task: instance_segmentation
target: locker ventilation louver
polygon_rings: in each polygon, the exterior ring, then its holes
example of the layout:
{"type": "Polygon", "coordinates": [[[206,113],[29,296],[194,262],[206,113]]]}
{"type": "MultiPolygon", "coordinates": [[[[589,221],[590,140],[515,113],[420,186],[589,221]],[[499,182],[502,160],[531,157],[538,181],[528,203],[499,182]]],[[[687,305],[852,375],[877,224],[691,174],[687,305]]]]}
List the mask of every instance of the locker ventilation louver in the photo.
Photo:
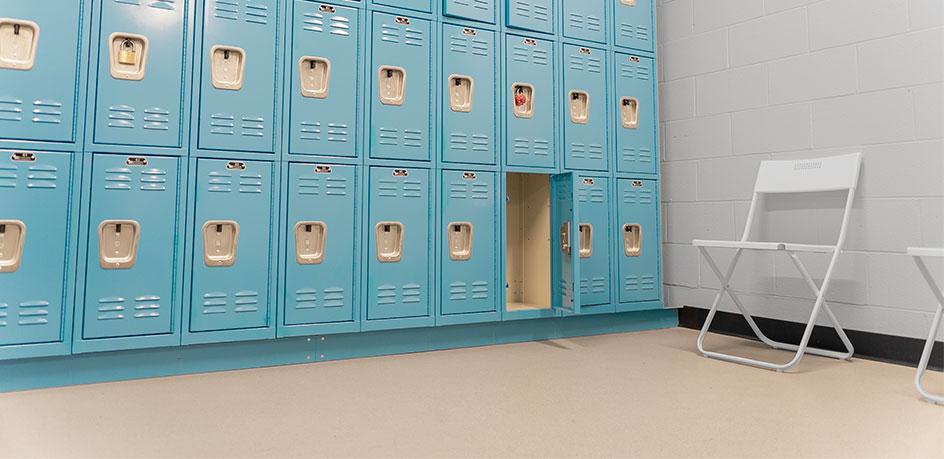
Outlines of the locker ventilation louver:
{"type": "Polygon", "coordinates": [[[593,15],[584,15],[577,12],[570,12],[568,16],[568,20],[571,27],[581,30],[585,30],[594,33],[602,32],[603,21],[600,17],[593,15]]]}
{"type": "Polygon", "coordinates": [[[515,16],[531,19],[538,22],[545,22],[549,20],[550,16],[550,9],[539,1],[535,0],[529,1],[519,0],[515,0],[513,6],[513,12],[515,16]]]}
{"type": "Polygon", "coordinates": [[[310,288],[303,288],[295,291],[295,309],[302,310],[325,308],[327,309],[336,308],[340,308],[346,306],[345,297],[345,289],[340,287],[329,287],[320,292],[316,289],[310,288]]]}
{"type": "Polygon", "coordinates": [[[228,20],[240,20],[241,17],[245,22],[249,23],[265,25],[268,21],[268,6],[261,2],[250,0],[214,0],[214,13],[217,18],[228,20]]]}

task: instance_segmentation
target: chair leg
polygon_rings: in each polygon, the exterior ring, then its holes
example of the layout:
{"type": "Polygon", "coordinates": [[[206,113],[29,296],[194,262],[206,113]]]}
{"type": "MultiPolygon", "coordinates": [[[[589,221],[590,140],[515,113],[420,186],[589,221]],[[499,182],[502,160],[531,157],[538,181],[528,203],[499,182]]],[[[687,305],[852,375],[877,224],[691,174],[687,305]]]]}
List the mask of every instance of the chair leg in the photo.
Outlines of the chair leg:
{"type": "Polygon", "coordinates": [[[926,265],[920,257],[914,257],[915,261],[926,280],[938,299],[939,303],[936,313],[932,321],[930,332],[921,357],[919,363],[915,378],[915,385],[919,393],[927,400],[933,403],[944,405],[944,395],[935,395],[930,393],[923,385],[923,378],[926,373],[932,350],[944,313],[944,294],[937,286],[926,265]]]}

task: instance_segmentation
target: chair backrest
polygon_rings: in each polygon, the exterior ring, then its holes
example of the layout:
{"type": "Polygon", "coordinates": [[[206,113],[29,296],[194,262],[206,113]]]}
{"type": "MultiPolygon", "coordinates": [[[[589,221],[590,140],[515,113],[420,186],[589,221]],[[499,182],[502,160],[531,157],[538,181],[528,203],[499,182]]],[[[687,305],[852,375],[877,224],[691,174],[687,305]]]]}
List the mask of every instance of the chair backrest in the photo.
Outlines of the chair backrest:
{"type": "Polygon", "coordinates": [[[760,166],[755,186],[755,193],[771,194],[776,193],[795,193],[851,190],[856,188],[859,176],[861,161],[861,153],[854,153],[845,155],[812,159],[792,160],[763,161],[760,166]]]}

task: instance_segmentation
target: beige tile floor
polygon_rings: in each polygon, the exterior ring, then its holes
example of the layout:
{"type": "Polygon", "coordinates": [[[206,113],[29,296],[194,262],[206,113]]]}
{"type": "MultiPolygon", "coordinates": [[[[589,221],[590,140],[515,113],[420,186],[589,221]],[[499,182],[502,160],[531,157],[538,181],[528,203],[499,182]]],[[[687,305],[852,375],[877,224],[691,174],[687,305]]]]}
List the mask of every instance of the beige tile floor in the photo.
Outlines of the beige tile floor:
{"type": "MultiPolygon", "coordinates": [[[[316,364],[103,384],[0,395],[0,457],[172,457],[459,456],[760,457],[944,457],[944,408],[920,401],[912,386],[913,368],[860,360],[841,362],[808,356],[794,374],[780,374],[702,358],[695,351],[695,331],[675,329],[316,364]]],[[[708,343],[714,348],[788,360],[788,355],[740,339],[712,336],[708,343]]],[[[944,392],[944,374],[933,373],[931,387],[944,392]]]]}

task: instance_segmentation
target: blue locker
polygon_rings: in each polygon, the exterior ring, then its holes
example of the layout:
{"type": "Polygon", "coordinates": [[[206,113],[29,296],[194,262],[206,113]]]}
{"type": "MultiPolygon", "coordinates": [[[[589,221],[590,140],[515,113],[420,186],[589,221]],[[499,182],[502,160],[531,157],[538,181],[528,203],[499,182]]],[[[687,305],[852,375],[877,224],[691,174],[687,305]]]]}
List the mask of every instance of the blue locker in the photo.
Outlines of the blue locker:
{"type": "Polygon", "coordinates": [[[613,0],[616,29],[615,46],[631,48],[650,52],[654,52],[654,27],[653,0],[613,0]]]}
{"type": "Polygon", "coordinates": [[[373,16],[373,38],[371,84],[370,158],[381,159],[430,160],[431,92],[430,65],[433,40],[430,21],[375,12],[373,16]]]}
{"type": "Polygon", "coordinates": [[[356,240],[357,233],[356,216],[360,214],[356,198],[359,188],[355,166],[319,165],[294,163],[289,166],[289,193],[287,197],[287,226],[283,230],[286,251],[284,255],[285,275],[283,323],[288,326],[351,322],[355,320],[354,303],[354,274],[356,267],[356,240]]]}
{"type": "Polygon", "coordinates": [[[97,0],[100,9],[98,19],[96,80],[94,106],[94,142],[100,144],[114,144],[165,147],[181,147],[184,125],[181,119],[184,97],[185,79],[190,76],[185,70],[185,63],[189,62],[189,46],[187,21],[189,6],[187,1],[125,2],[97,0]]]}
{"type": "Polygon", "coordinates": [[[495,4],[496,0],[444,0],[444,7],[443,14],[447,16],[483,22],[491,23],[495,23],[495,4]]]}
{"type": "Polygon", "coordinates": [[[182,247],[178,240],[178,213],[182,188],[180,182],[182,168],[180,158],[107,154],[95,154],[92,163],[90,202],[85,279],[85,293],[81,308],[81,339],[92,339],[170,334],[176,330],[179,318],[178,252],[182,247]]]}
{"type": "Polygon", "coordinates": [[[506,116],[505,145],[507,153],[506,165],[515,166],[553,168],[556,166],[555,154],[556,150],[555,137],[555,106],[553,98],[556,92],[554,82],[555,72],[553,43],[549,41],[508,35],[506,45],[506,99],[507,111],[506,116]]]}
{"type": "Polygon", "coordinates": [[[565,168],[572,169],[606,171],[608,167],[607,142],[607,118],[606,53],[602,50],[572,45],[563,45],[563,51],[566,62],[564,67],[564,116],[565,168]]]}
{"type": "Polygon", "coordinates": [[[442,271],[440,294],[441,314],[445,315],[496,312],[500,298],[500,291],[496,287],[496,256],[498,252],[496,226],[496,194],[497,186],[495,173],[483,172],[442,171],[442,182],[441,259],[442,271]]]}
{"type": "Polygon", "coordinates": [[[204,0],[202,48],[200,58],[200,84],[198,148],[247,152],[273,153],[275,149],[275,128],[278,72],[273,70],[278,68],[279,26],[279,0],[255,0],[240,2],[229,0],[204,0]]]}
{"type": "Polygon", "coordinates": [[[407,9],[428,13],[432,11],[432,0],[372,0],[372,4],[391,7],[407,9]]]}
{"type": "MultiPolygon", "coordinates": [[[[562,8],[563,14],[563,33],[565,37],[581,40],[587,40],[602,43],[606,42],[607,21],[606,16],[606,0],[563,0],[562,8]]],[[[620,2],[629,0],[616,0],[620,2]]]]}
{"type": "Polygon", "coordinates": [[[291,97],[289,153],[296,154],[353,157],[357,155],[359,84],[360,26],[359,9],[295,0],[291,40],[292,57],[285,62],[291,97]]]}
{"type": "Polygon", "coordinates": [[[71,153],[17,152],[4,151],[0,157],[0,346],[56,342],[63,341],[64,307],[71,298],[66,298],[68,271],[72,265],[70,254],[71,200],[73,196],[72,172],[75,167],[71,153]]]}
{"type": "Polygon", "coordinates": [[[273,240],[271,233],[273,206],[272,192],[273,164],[268,162],[200,159],[196,163],[195,214],[193,220],[193,243],[190,332],[244,329],[265,327],[271,324],[269,297],[270,268],[273,240]]]}
{"type": "Polygon", "coordinates": [[[657,182],[652,180],[618,179],[618,225],[617,229],[619,250],[616,255],[619,259],[618,267],[619,275],[619,302],[623,303],[659,300],[661,296],[661,287],[659,253],[660,246],[658,198],[657,182]]]}
{"type": "Polygon", "coordinates": [[[507,0],[506,7],[506,25],[511,28],[523,29],[546,33],[554,33],[554,16],[555,0],[507,0]]]}
{"type": "Polygon", "coordinates": [[[609,215],[610,191],[608,179],[600,177],[579,177],[577,184],[577,196],[581,219],[578,228],[578,241],[581,270],[580,286],[581,306],[587,306],[610,304],[611,289],[610,274],[610,219],[609,215]]]}
{"type": "Polygon", "coordinates": [[[442,134],[444,162],[495,165],[496,161],[496,128],[495,117],[496,61],[495,32],[445,24],[443,28],[443,70],[444,92],[442,100],[442,134]]]}
{"type": "Polygon", "coordinates": [[[377,167],[370,170],[370,197],[368,227],[368,244],[364,251],[368,259],[368,283],[367,320],[421,317],[430,315],[430,260],[432,255],[430,240],[430,182],[429,169],[398,169],[377,167]]]}
{"type": "Polygon", "coordinates": [[[566,315],[581,313],[582,297],[579,287],[579,282],[582,277],[579,251],[578,222],[582,221],[576,193],[575,177],[572,172],[551,176],[552,198],[551,204],[552,278],[551,283],[553,307],[566,315]],[[554,242],[559,242],[556,248],[554,242]]]}
{"type": "Polygon", "coordinates": [[[627,55],[617,53],[616,76],[615,124],[614,128],[616,132],[617,170],[624,173],[636,173],[657,174],[657,167],[655,91],[656,87],[654,61],[650,58],[627,55]]]}
{"type": "Polygon", "coordinates": [[[0,22],[0,138],[7,139],[64,142],[75,142],[76,114],[79,84],[79,61],[82,32],[80,27],[84,2],[73,0],[60,0],[44,2],[40,7],[35,1],[21,0],[8,0],[3,2],[0,22]]]}

